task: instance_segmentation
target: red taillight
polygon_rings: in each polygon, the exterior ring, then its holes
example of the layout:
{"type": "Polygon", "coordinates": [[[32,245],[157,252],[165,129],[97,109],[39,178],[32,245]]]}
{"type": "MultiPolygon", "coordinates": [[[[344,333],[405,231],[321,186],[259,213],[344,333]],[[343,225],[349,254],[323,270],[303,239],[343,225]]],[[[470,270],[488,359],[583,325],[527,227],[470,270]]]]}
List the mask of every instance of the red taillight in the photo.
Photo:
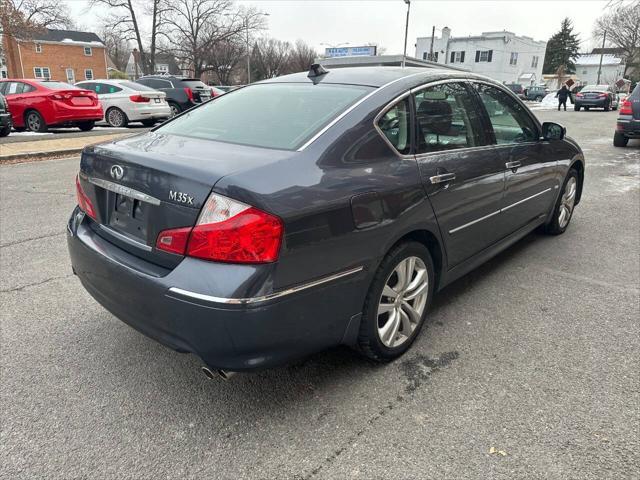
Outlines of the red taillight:
{"type": "Polygon", "coordinates": [[[584,95],[582,93],[578,93],[577,92],[576,97],[583,97],[584,95]]]}
{"type": "Polygon", "coordinates": [[[189,100],[192,101],[193,101],[193,92],[191,88],[187,87],[185,87],[184,90],[185,91],[187,95],[189,100]]]}
{"type": "Polygon", "coordinates": [[[133,102],[138,103],[145,103],[150,101],[150,98],[146,97],[141,96],[143,95],[136,94],[138,95],[132,95],[128,98],[133,102]]]}
{"type": "Polygon", "coordinates": [[[190,227],[184,227],[186,228],[181,228],[162,231],[158,236],[156,243],[156,248],[175,254],[184,255],[192,228],[190,227]]]}
{"type": "Polygon", "coordinates": [[[79,175],[76,178],[76,190],[78,206],[83,211],[92,218],[96,221],[96,216],[94,208],[91,201],[84,191],[81,185],[79,179],[79,175]]]}
{"type": "Polygon", "coordinates": [[[621,105],[619,112],[619,114],[624,115],[632,115],[632,104],[630,100],[626,99],[625,99],[621,105]]]}
{"type": "Polygon", "coordinates": [[[158,249],[170,252],[213,261],[233,263],[270,263],[278,259],[283,231],[283,225],[279,218],[255,208],[216,194],[211,194],[204,206],[195,227],[167,230],[160,233],[156,243],[158,249]]]}
{"type": "Polygon", "coordinates": [[[602,93],[598,95],[598,98],[606,98],[608,95],[604,93],[602,93]]]}

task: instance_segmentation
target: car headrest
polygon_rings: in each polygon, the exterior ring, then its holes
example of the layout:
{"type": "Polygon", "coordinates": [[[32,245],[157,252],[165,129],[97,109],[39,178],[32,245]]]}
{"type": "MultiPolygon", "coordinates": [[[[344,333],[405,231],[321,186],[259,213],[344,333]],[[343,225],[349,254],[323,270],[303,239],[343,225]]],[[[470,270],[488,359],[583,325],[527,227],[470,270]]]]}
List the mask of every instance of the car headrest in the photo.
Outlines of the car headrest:
{"type": "Polygon", "coordinates": [[[423,100],[418,107],[417,113],[418,121],[424,133],[433,133],[443,135],[450,131],[452,120],[452,110],[449,102],[440,100],[423,100]]]}

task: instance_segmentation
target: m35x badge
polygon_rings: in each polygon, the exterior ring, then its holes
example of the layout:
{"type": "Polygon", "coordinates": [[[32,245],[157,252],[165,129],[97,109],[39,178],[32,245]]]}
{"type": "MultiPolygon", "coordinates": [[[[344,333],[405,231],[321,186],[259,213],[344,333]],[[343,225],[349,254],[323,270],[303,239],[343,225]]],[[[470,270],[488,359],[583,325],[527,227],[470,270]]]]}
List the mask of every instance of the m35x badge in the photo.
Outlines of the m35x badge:
{"type": "Polygon", "coordinates": [[[194,200],[192,196],[182,192],[179,192],[171,190],[169,192],[169,198],[174,201],[176,202],[185,204],[190,205],[194,205],[193,200],[194,200]]]}

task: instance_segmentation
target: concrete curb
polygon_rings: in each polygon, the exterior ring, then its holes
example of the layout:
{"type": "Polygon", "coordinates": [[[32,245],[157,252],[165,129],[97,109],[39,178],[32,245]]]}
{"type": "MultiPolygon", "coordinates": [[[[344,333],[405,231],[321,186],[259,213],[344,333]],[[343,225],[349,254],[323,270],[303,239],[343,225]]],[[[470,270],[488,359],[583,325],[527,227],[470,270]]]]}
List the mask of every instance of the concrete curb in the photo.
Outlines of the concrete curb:
{"type": "Polygon", "coordinates": [[[84,147],[80,148],[62,149],[43,152],[31,152],[6,155],[0,156],[0,165],[7,164],[11,164],[50,159],[68,156],[79,155],[82,151],[84,147]]]}

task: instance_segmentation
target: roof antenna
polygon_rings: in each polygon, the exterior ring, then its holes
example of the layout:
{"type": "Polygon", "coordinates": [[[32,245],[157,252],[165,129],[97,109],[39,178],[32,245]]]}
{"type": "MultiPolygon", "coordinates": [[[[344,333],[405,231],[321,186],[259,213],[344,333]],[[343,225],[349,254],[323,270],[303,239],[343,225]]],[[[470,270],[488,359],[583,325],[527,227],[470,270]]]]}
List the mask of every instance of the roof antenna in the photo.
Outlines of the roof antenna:
{"type": "Polygon", "coordinates": [[[310,78],[318,77],[326,74],[330,72],[329,71],[322,67],[323,66],[317,63],[313,63],[310,67],[307,77],[310,78]]]}

